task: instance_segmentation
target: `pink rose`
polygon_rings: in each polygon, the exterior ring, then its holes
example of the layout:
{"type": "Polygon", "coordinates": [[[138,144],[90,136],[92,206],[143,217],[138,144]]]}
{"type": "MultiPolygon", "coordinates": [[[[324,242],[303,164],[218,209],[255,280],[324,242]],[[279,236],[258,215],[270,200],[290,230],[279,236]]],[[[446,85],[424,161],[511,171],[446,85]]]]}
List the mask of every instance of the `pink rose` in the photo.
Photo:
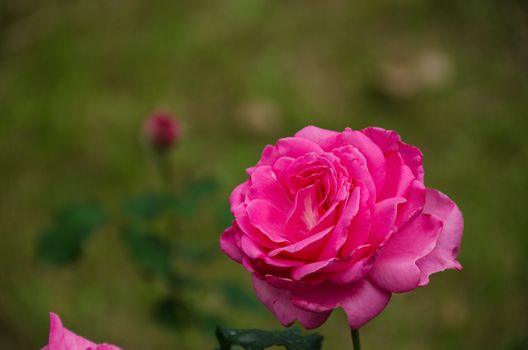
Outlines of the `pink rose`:
{"type": "Polygon", "coordinates": [[[58,315],[50,312],[50,325],[49,344],[40,350],[120,350],[118,347],[107,344],[96,344],[83,338],[64,328],[58,315]]]}
{"type": "Polygon", "coordinates": [[[151,114],[144,124],[143,129],[145,135],[150,144],[159,151],[167,151],[174,143],[178,141],[181,135],[181,129],[179,124],[172,116],[164,112],[158,111],[151,114]]]}
{"type": "Polygon", "coordinates": [[[220,241],[221,249],[230,257],[244,266],[252,275],[257,296],[275,315],[283,325],[288,326],[298,319],[305,328],[316,328],[324,323],[333,309],[341,307],[346,311],[350,327],[357,329],[376,316],[385,308],[392,294],[410,291],[429,282],[429,275],[447,269],[462,269],[456,259],[463,230],[463,217],[456,204],[439,191],[425,187],[421,151],[416,147],[403,143],[396,132],[377,128],[355,131],[348,128],[341,133],[309,126],[291,137],[280,139],[275,146],[266,146],[257,165],[248,169],[249,179],[234,189],[230,199],[234,222],[222,235],[220,241]]]}

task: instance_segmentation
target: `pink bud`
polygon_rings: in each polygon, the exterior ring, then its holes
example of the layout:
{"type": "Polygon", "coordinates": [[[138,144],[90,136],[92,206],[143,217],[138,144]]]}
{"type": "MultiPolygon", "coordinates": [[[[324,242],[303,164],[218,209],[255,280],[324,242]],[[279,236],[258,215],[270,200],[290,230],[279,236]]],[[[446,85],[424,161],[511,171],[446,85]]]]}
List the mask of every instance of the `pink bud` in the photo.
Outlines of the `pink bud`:
{"type": "Polygon", "coordinates": [[[145,121],[143,128],[144,134],[150,144],[158,151],[167,151],[174,143],[178,141],[181,135],[181,130],[179,122],[170,115],[168,112],[156,111],[151,114],[145,121]]]}

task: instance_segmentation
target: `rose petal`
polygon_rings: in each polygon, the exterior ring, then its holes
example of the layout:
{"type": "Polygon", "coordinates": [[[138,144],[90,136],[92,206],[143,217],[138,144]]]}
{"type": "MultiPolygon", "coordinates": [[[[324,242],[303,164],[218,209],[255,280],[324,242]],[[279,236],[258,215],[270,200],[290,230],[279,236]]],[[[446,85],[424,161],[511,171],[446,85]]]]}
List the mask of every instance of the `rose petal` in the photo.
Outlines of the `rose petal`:
{"type": "Polygon", "coordinates": [[[376,259],[373,267],[369,274],[372,281],[379,287],[392,292],[403,292],[412,290],[418,286],[421,278],[421,272],[416,263],[416,261],[431,252],[435,245],[443,223],[436,217],[426,214],[422,214],[417,217],[404,226],[398,231],[393,234],[383,247],[376,259]]]}
{"type": "Polygon", "coordinates": [[[235,214],[235,219],[238,226],[243,233],[248,236],[261,246],[265,247],[269,249],[273,249],[279,246],[290,243],[288,240],[282,237],[271,235],[263,232],[251,224],[246,208],[240,208],[235,214]]]}
{"type": "Polygon", "coordinates": [[[291,293],[289,290],[279,289],[260,279],[254,276],[252,278],[254,288],[259,299],[278,319],[283,326],[291,326],[297,319],[306,329],[312,329],[321,326],[327,319],[332,311],[314,312],[304,310],[293,305],[290,299],[291,293]]]}
{"type": "Polygon", "coordinates": [[[232,192],[230,196],[230,200],[231,210],[232,214],[235,215],[235,212],[241,208],[239,207],[245,203],[246,194],[249,187],[249,183],[246,181],[236,187],[235,188],[232,192]]]}
{"type": "Polygon", "coordinates": [[[359,182],[352,192],[348,201],[342,212],[328,241],[320,255],[318,260],[325,260],[336,256],[338,252],[346,241],[349,227],[352,221],[359,210],[361,188],[365,185],[359,182]]]}
{"type": "Polygon", "coordinates": [[[240,247],[244,254],[248,256],[249,258],[254,259],[263,258],[265,257],[265,253],[260,246],[257,245],[252,239],[247,236],[243,235],[240,240],[240,247]]]}
{"type": "Polygon", "coordinates": [[[336,258],[332,258],[326,260],[313,262],[311,263],[306,263],[298,267],[293,268],[291,274],[294,280],[299,281],[305,277],[318,271],[329,265],[336,258]]]}
{"type": "Polygon", "coordinates": [[[322,148],[314,142],[307,139],[291,137],[287,137],[278,140],[275,146],[268,145],[264,149],[260,160],[257,164],[257,166],[266,165],[271,165],[278,159],[285,156],[293,158],[297,158],[303,156],[308,153],[314,152],[319,154],[323,152],[322,148]]]}
{"type": "Polygon", "coordinates": [[[421,271],[420,285],[424,285],[428,283],[430,274],[448,269],[455,269],[459,270],[463,267],[456,259],[460,246],[464,224],[462,213],[454,202],[448,197],[439,191],[432,189],[426,189],[426,203],[423,212],[435,215],[441,219],[443,223],[443,228],[439,236],[435,248],[427,255],[416,262],[421,271]]]}
{"type": "Polygon", "coordinates": [[[348,317],[348,322],[351,328],[357,329],[378,315],[385,307],[390,299],[391,293],[378,288],[367,279],[364,279],[358,282],[345,285],[337,285],[329,282],[310,288],[300,288],[295,290],[292,295],[292,301],[295,305],[304,309],[316,312],[323,312],[332,310],[338,307],[343,307],[348,317]]]}
{"type": "Polygon", "coordinates": [[[278,207],[267,201],[258,199],[250,202],[246,208],[250,223],[271,239],[272,241],[279,242],[289,241],[285,234],[285,229],[286,215],[284,211],[278,208],[278,207]]]}
{"type": "Polygon", "coordinates": [[[328,275],[328,280],[334,283],[339,284],[347,284],[351,283],[356,282],[364,278],[368,273],[372,267],[374,261],[371,257],[367,257],[359,261],[354,262],[350,267],[340,272],[328,275]]]}
{"type": "Polygon", "coordinates": [[[264,280],[270,284],[271,285],[279,289],[286,289],[290,290],[294,288],[297,283],[298,282],[294,281],[290,278],[282,277],[278,277],[271,275],[267,274],[269,275],[264,275],[264,280]]]}
{"type": "Polygon", "coordinates": [[[331,130],[324,129],[314,126],[308,126],[295,133],[295,137],[307,139],[312,141],[316,143],[326,150],[329,143],[334,140],[339,133],[331,130]]]}
{"type": "Polygon", "coordinates": [[[331,258],[323,261],[319,261],[312,263],[306,263],[291,270],[291,274],[294,279],[298,281],[303,280],[312,283],[326,280],[340,284],[348,284],[356,281],[366,276],[372,265],[373,260],[371,257],[373,250],[371,245],[365,245],[357,248],[347,259],[331,258]]]}
{"type": "Polygon", "coordinates": [[[298,241],[307,237],[312,229],[316,224],[318,220],[318,215],[314,206],[316,204],[315,191],[315,185],[314,185],[304,188],[297,192],[290,211],[286,220],[285,232],[287,237],[292,241],[298,241]]]}
{"type": "Polygon", "coordinates": [[[234,223],[235,227],[231,226],[224,231],[220,238],[220,247],[223,252],[236,262],[241,263],[243,254],[240,248],[240,233],[238,227],[236,227],[236,223],[234,223]]]}
{"type": "Polygon", "coordinates": [[[397,228],[401,227],[411,219],[418,213],[422,211],[425,203],[425,187],[423,183],[418,180],[414,180],[411,185],[408,192],[405,197],[408,200],[398,206],[398,212],[395,224],[397,228]]]}
{"type": "Polygon", "coordinates": [[[405,203],[407,199],[399,197],[394,198],[389,198],[377,203],[372,214],[372,224],[369,242],[374,245],[379,245],[386,241],[392,232],[397,215],[398,207],[401,203],[405,203]]]}
{"type": "Polygon", "coordinates": [[[338,252],[338,256],[343,259],[348,258],[350,254],[360,246],[366,243],[370,235],[372,221],[371,218],[371,209],[369,205],[370,199],[365,189],[361,189],[360,208],[348,228],[347,240],[346,241],[338,252]]]}
{"type": "Polygon", "coordinates": [[[379,147],[368,137],[359,131],[354,131],[347,127],[340,136],[341,145],[345,145],[349,144],[358,149],[365,158],[367,163],[367,166],[378,191],[381,191],[385,182],[385,168],[386,170],[385,158],[379,147]]]}
{"type": "Polygon", "coordinates": [[[379,194],[378,201],[393,197],[400,197],[406,195],[412,183],[415,179],[415,176],[407,165],[405,165],[400,155],[395,152],[389,152],[385,154],[387,167],[386,168],[386,175],[387,173],[385,184],[383,189],[379,194]]]}
{"type": "Polygon", "coordinates": [[[268,256],[264,256],[263,261],[267,264],[276,267],[287,268],[299,266],[300,266],[306,263],[305,262],[300,260],[299,260],[276,258],[268,256]]]}
{"type": "Polygon", "coordinates": [[[50,329],[48,350],[82,350],[93,347],[96,347],[96,344],[81,337],[77,335],[65,328],[63,326],[59,316],[53,313],[50,313],[50,329]]]}
{"type": "Polygon", "coordinates": [[[402,142],[400,144],[400,154],[415,176],[419,181],[423,182],[424,180],[423,157],[422,153],[419,148],[402,142]]]}
{"type": "Polygon", "coordinates": [[[272,251],[268,255],[271,257],[273,257],[281,255],[285,255],[300,259],[306,260],[311,258],[314,259],[318,256],[323,244],[326,242],[326,238],[334,228],[333,226],[325,229],[317,233],[315,233],[302,240],[290,245],[278,248],[272,251]]]}
{"type": "Polygon", "coordinates": [[[348,175],[351,179],[359,180],[363,182],[366,186],[371,199],[372,204],[376,197],[376,187],[370,174],[364,157],[355,147],[348,145],[332,150],[332,152],[340,158],[340,163],[347,169],[348,175]]]}
{"type": "Polygon", "coordinates": [[[291,205],[289,200],[284,190],[278,181],[276,176],[271,167],[272,166],[259,166],[251,173],[251,183],[247,191],[247,196],[249,200],[259,199],[263,199],[284,210],[291,205]]]}
{"type": "Polygon", "coordinates": [[[397,132],[376,127],[362,129],[362,132],[372,140],[381,148],[383,152],[390,151],[397,151],[401,156],[405,163],[413,173],[416,178],[422,182],[424,179],[423,160],[423,156],[421,152],[417,147],[404,143],[397,132]]]}

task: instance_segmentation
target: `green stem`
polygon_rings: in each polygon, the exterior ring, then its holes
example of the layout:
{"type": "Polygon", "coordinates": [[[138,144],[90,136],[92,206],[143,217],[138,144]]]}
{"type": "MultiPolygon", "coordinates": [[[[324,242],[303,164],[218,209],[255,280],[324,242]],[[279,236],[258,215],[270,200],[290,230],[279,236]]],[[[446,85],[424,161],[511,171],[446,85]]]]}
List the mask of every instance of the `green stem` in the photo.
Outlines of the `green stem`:
{"type": "Polygon", "coordinates": [[[172,193],[172,185],[173,177],[172,170],[169,158],[167,153],[163,153],[153,152],[153,158],[157,177],[159,189],[160,193],[172,193]]]}
{"type": "Polygon", "coordinates": [[[361,350],[359,334],[359,330],[355,329],[351,329],[351,334],[353,345],[353,349],[356,350],[361,350]]]}

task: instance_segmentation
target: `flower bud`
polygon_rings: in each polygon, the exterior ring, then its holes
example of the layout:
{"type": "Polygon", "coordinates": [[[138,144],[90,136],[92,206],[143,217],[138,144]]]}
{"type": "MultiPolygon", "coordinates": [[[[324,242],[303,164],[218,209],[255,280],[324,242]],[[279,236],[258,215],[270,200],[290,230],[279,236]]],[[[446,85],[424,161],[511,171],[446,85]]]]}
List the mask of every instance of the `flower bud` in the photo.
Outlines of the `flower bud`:
{"type": "Polygon", "coordinates": [[[158,111],[151,114],[145,121],[143,128],[144,134],[149,144],[155,149],[160,152],[166,151],[175,143],[180,139],[181,131],[180,123],[167,112],[158,111]]]}

